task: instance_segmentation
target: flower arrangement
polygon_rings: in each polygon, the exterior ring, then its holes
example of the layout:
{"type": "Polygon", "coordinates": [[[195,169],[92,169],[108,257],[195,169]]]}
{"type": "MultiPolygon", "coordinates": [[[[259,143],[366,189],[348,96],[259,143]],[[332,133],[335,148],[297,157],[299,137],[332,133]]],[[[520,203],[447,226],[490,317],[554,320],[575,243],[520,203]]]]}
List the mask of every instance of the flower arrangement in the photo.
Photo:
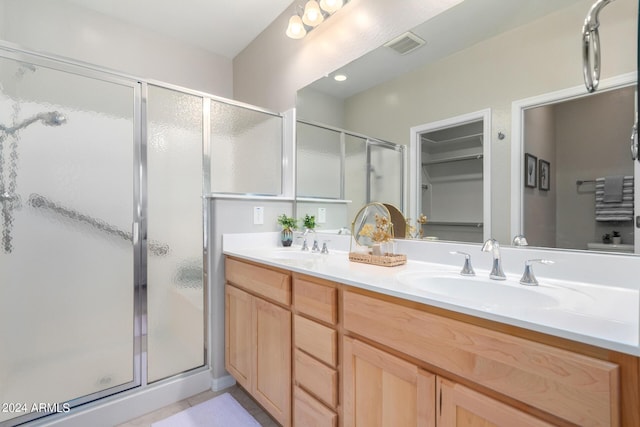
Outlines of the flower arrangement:
{"type": "Polygon", "coordinates": [[[365,237],[369,237],[373,242],[377,243],[388,242],[393,239],[393,226],[389,219],[385,216],[375,214],[375,226],[372,224],[364,224],[359,233],[359,235],[365,237]]]}
{"type": "Polygon", "coordinates": [[[422,213],[421,213],[418,218],[417,221],[418,224],[420,224],[419,229],[419,238],[422,239],[424,234],[424,231],[422,226],[427,223],[427,217],[422,213]]]}
{"type": "Polygon", "coordinates": [[[412,238],[416,238],[417,237],[422,238],[424,233],[422,226],[427,223],[427,218],[422,212],[416,221],[416,225],[415,226],[411,224],[411,218],[406,218],[405,223],[406,221],[406,235],[412,238]]]}

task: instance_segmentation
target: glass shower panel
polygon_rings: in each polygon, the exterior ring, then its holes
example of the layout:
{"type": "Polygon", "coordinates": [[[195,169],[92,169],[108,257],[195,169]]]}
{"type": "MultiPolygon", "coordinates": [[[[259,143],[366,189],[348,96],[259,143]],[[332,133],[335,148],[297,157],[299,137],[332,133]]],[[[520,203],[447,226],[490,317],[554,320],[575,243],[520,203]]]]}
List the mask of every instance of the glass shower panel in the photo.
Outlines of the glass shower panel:
{"type": "Polygon", "coordinates": [[[345,136],[345,199],[352,201],[348,205],[347,217],[349,225],[354,220],[357,213],[367,202],[366,196],[367,178],[366,138],[354,136],[347,134],[345,136]]]}
{"type": "Polygon", "coordinates": [[[211,100],[211,188],[214,193],[239,193],[269,195],[281,195],[283,186],[282,180],[283,160],[283,120],[281,116],[254,110],[213,100],[211,100]]]}
{"type": "Polygon", "coordinates": [[[370,201],[375,201],[392,204],[402,210],[403,208],[403,190],[404,160],[402,151],[388,146],[375,144],[370,141],[369,146],[369,172],[370,194],[370,201]]]}
{"type": "Polygon", "coordinates": [[[341,132],[300,122],[296,126],[297,162],[297,196],[336,199],[342,199],[342,153],[341,132]]]}
{"type": "Polygon", "coordinates": [[[148,125],[147,165],[148,213],[147,305],[148,383],[194,368],[204,365],[204,298],[203,275],[203,98],[151,85],[148,89],[148,125]]]}
{"type": "MultiPolygon", "coordinates": [[[[80,397],[112,389],[133,386],[134,379],[134,258],[131,232],[134,212],[134,102],[137,90],[133,83],[98,79],[0,57],[0,228],[2,232],[0,251],[0,402],[20,402],[29,413],[33,404],[79,403],[80,397]]],[[[0,423],[25,413],[0,411],[0,423]]]]}

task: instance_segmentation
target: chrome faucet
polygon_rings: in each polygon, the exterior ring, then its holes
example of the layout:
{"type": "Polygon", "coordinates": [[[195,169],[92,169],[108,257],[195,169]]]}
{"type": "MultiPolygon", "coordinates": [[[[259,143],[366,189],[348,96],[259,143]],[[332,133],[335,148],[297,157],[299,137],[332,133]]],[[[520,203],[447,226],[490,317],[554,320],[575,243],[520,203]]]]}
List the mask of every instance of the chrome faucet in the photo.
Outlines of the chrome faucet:
{"type": "Polygon", "coordinates": [[[483,245],[481,250],[484,252],[491,252],[493,256],[493,262],[492,269],[490,273],[490,278],[496,280],[505,280],[506,278],[502,268],[500,251],[500,247],[498,241],[490,237],[483,245]]]}
{"type": "Polygon", "coordinates": [[[475,276],[475,272],[471,264],[471,259],[470,254],[466,253],[467,252],[455,251],[450,251],[450,254],[457,255],[461,255],[465,257],[465,261],[462,269],[460,273],[461,275],[466,276],[475,276]]]}
{"type": "Polygon", "coordinates": [[[554,263],[554,261],[543,259],[530,259],[525,262],[525,269],[522,277],[520,280],[520,284],[531,286],[537,286],[538,282],[534,275],[532,265],[535,262],[549,265],[554,263]]]}
{"type": "Polygon", "coordinates": [[[520,234],[514,236],[512,244],[514,245],[512,246],[528,246],[528,244],[527,240],[524,235],[520,234]]]}
{"type": "Polygon", "coordinates": [[[313,245],[311,249],[314,252],[320,252],[320,249],[317,238],[317,235],[314,229],[312,229],[306,228],[302,235],[303,239],[303,243],[302,250],[305,251],[309,250],[309,248],[307,242],[307,235],[311,233],[313,233],[314,236],[313,245]]]}

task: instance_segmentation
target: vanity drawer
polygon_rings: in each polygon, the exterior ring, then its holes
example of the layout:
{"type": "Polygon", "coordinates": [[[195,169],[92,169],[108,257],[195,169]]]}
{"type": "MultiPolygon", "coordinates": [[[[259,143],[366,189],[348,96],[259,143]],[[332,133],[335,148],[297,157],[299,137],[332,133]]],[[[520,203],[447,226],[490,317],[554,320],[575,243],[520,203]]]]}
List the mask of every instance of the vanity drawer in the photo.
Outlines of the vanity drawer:
{"type": "Polygon", "coordinates": [[[337,323],[337,290],[334,286],[319,284],[298,276],[294,276],[293,281],[293,303],[296,311],[323,322],[334,325],[337,323]]]}
{"type": "Polygon", "coordinates": [[[578,425],[618,426],[620,421],[619,414],[619,367],[615,364],[448,318],[352,292],[346,290],[343,294],[343,325],[345,329],[354,332],[504,395],[578,425]]]}
{"type": "Polygon", "coordinates": [[[225,275],[226,281],[231,283],[250,292],[268,299],[288,306],[291,302],[291,277],[286,273],[262,267],[227,257],[225,260],[225,275]]]}
{"type": "Polygon", "coordinates": [[[337,393],[338,389],[338,375],[337,371],[319,362],[312,357],[296,349],[294,359],[295,379],[296,383],[320,399],[326,404],[333,408],[337,407],[338,399],[337,393]]]}
{"type": "Polygon", "coordinates": [[[337,367],[337,332],[333,329],[329,328],[318,323],[295,314],[294,319],[294,346],[309,354],[321,361],[333,367],[337,367]]]}
{"type": "Polygon", "coordinates": [[[294,387],[293,406],[293,426],[316,427],[337,427],[338,415],[320,403],[307,393],[298,387],[294,387]]]}

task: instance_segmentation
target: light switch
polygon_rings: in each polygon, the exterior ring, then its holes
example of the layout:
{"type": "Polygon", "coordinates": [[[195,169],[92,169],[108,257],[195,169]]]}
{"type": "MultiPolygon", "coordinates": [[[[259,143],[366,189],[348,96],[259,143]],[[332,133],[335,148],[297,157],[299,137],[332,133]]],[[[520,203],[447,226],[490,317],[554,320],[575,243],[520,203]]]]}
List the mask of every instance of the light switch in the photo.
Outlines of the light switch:
{"type": "Polygon", "coordinates": [[[318,208],[318,218],[317,222],[320,224],[326,223],[326,208],[318,208]]]}
{"type": "Polygon", "coordinates": [[[264,224],[264,207],[254,207],[253,210],[253,217],[253,221],[254,225],[260,225],[264,224]]]}

